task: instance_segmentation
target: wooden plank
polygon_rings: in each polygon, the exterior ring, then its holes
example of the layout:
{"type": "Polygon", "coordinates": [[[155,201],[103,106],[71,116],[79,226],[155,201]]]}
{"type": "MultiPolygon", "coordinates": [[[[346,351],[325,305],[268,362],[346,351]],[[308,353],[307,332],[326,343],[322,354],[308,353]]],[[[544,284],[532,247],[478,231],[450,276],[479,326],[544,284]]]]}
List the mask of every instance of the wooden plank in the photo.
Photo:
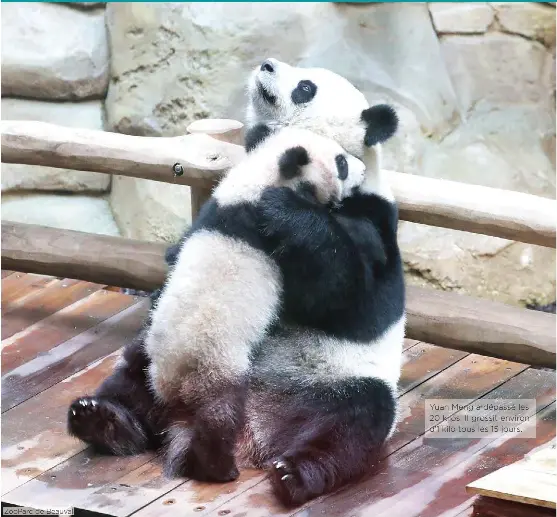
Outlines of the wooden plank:
{"type": "MultiPolygon", "coordinates": [[[[235,497],[245,493],[261,481],[262,473],[254,469],[244,469],[237,480],[231,483],[224,484],[204,483],[193,481],[189,481],[160,497],[132,515],[136,517],[167,517],[178,515],[207,516],[235,497]]],[[[242,515],[251,517],[251,512],[242,515]]],[[[222,515],[234,515],[233,513],[223,513],[222,515]]]]}
{"type": "MultiPolygon", "coordinates": [[[[453,293],[407,286],[407,337],[448,348],[477,353],[543,367],[555,368],[557,357],[555,345],[556,339],[556,315],[552,314],[509,306],[504,304],[453,293]]],[[[2,255],[5,262],[13,262],[19,269],[59,275],[63,270],[65,275],[90,281],[149,290],[162,286],[168,269],[163,259],[165,246],[159,243],[140,243],[117,237],[95,236],[86,233],[5,222],[2,226],[2,255]]]]}
{"type": "Polygon", "coordinates": [[[21,331],[27,327],[43,319],[81,299],[101,289],[102,285],[71,279],[65,279],[52,284],[37,292],[34,296],[26,298],[24,303],[16,305],[12,305],[2,310],[2,320],[1,324],[2,340],[6,339],[21,331]]]}
{"type": "Polygon", "coordinates": [[[1,372],[4,375],[35,357],[48,351],[60,344],[86,331],[101,322],[127,308],[138,300],[134,297],[118,293],[101,290],[95,292],[86,298],[78,301],[62,310],[28,327],[22,331],[2,341],[1,372]]]}
{"type": "Polygon", "coordinates": [[[434,377],[419,385],[414,389],[400,397],[400,405],[399,422],[397,430],[388,443],[387,450],[393,452],[399,449],[425,433],[430,428],[425,426],[425,407],[424,400],[432,398],[448,399],[453,398],[462,398],[472,402],[486,395],[522,372],[527,371],[528,367],[522,364],[471,354],[447,368],[434,377]]]}
{"type": "Polygon", "coordinates": [[[556,246],[556,229],[555,214],[557,210],[557,203],[554,199],[544,198],[527,194],[463,183],[389,171],[387,175],[400,209],[399,215],[402,220],[428,225],[499,237],[513,241],[526,242],[552,248],[556,246]]]}
{"type": "Polygon", "coordinates": [[[75,373],[103,356],[113,352],[122,346],[136,335],[147,313],[149,306],[149,301],[145,299],[105,320],[93,328],[76,336],[53,348],[43,355],[39,356],[16,368],[2,377],[2,408],[3,412],[15,406],[55,384],[61,380],[75,373]]]}
{"type": "Polygon", "coordinates": [[[419,343],[406,351],[403,355],[403,364],[399,386],[399,397],[410,391],[419,385],[438,374],[442,371],[461,360],[469,354],[461,351],[440,348],[426,343],[419,343]]]}
{"type": "Polygon", "coordinates": [[[81,394],[92,393],[104,378],[111,373],[119,351],[96,362],[39,394],[27,400],[16,407],[4,413],[2,420],[2,494],[12,490],[83,450],[86,445],[67,434],[67,409],[72,400],[81,394]]]}
{"type": "Polygon", "coordinates": [[[466,488],[469,493],[544,507],[557,509],[557,451],[553,442],[552,444],[526,456],[523,460],[493,472],[469,484],[466,488]]]}
{"type": "Polygon", "coordinates": [[[56,283],[59,279],[46,276],[33,274],[18,273],[9,277],[2,281],[1,290],[1,295],[2,311],[17,303],[23,303],[25,298],[41,290],[45,287],[56,283]]]}
{"type": "Polygon", "coordinates": [[[470,517],[555,517],[555,512],[551,509],[524,504],[485,497],[479,497],[473,507],[473,512],[470,517]]]}
{"type": "Polygon", "coordinates": [[[403,344],[403,351],[404,351],[420,343],[420,341],[416,340],[409,339],[405,338],[403,344]]]}
{"type": "MultiPolygon", "coordinates": [[[[147,453],[139,455],[123,457],[96,454],[92,448],[88,448],[46,471],[6,494],[2,496],[3,502],[34,508],[50,508],[58,506],[71,507],[84,508],[82,502],[90,494],[109,484],[108,492],[119,490],[116,480],[128,471],[132,471],[140,467],[152,458],[152,454],[147,453]]],[[[122,499],[123,492],[119,492],[122,499]]],[[[101,500],[99,507],[103,506],[101,500]]]]}
{"type": "MultiPolygon", "coordinates": [[[[69,128],[46,123],[30,121],[2,121],[2,161],[6,163],[20,163],[101,172],[208,188],[229,168],[244,158],[245,152],[241,146],[226,142],[226,131],[219,133],[217,128],[209,137],[207,127],[201,132],[181,137],[164,138],[140,137],[93,130],[69,128]],[[184,175],[175,177],[172,167],[179,162],[184,168],[184,175]]],[[[385,171],[400,207],[400,215],[404,220],[484,234],[556,248],[556,223],[554,215],[557,209],[557,201],[532,195],[390,171],[385,171]]],[[[205,126],[212,124],[205,120],[205,126]]]]}
{"type": "Polygon", "coordinates": [[[242,147],[219,140],[205,134],[195,134],[178,137],[140,137],[96,130],[68,128],[52,124],[32,121],[1,121],[2,134],[2,163],[20,163],[99,172],[185,185],[207,187],[233,165],[246,156],[242,147]],[[173,166],[179,162],[185,170],[182,176],[174,176],[173,166]]]}

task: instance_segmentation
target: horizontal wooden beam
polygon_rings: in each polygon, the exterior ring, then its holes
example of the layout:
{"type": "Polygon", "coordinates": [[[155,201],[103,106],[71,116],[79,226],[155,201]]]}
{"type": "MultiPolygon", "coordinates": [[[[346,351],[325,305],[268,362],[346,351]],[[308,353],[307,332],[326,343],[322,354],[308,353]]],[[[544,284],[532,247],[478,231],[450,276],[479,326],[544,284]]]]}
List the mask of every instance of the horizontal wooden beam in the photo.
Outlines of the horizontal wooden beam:
{"type": "Polygon", "coordinates": [[[143,290],[150,290],[163,284],[167,270],[164,255],[167,246],[162,243],[155,243],[69,230],[63,230],[42,226],[2,221],[1,229],[2,241],[2,269],[11,269],[23,272],[72,278],[95,282],[102,277],[104,284],[143,290]]]}
{"type": "MultiPolygon", "coordinates": [[[[503,304],[452,293],[409,286],[407,300],[408,323],[407,337],[446,347],[544,367],[555,368],[556,356],[556,315],[508,306],[503,304]]],[[[167,273],[164,257],[165,246],[159,243],[138,242],[116,237],[110,237],[3,221],[2,226],[2,268],[20,271],[81,279],[101,283],[147,290],[151,290],[161,286],[167,273]]]]}
{"type": "MultiPolygon", "coordinates": [[[[92,171],[136,177],[209,189],[226,170],[243,159],[244,151],[237,143],[241,135],[241,122],[221,120],[204,120],[195,122],[188,128],[192,134],[173,138],[140,137],[91,130],[68,128],[45,123],[25,121],[2,121],[2,162],[19,163],[92,171]],[[183,167],[182,176],[174,176],[173,167],[177,162],[183,167]]],[[[399,204],[401,219],[413,222],[483,234],[555,248],[557,231],[557,201],[527,194],[430,178],[391,171],[387,171],[396,198],[399,204]]]]}
{"type": "Polygon", "coordinates": [[[2,162],[54,167],[121,175],[183,185],[209,187],[226,171],[244,157],[245,153],[242,147],[231,143],[216,139],[206,134],[198,133],[177,137],[141,137],[94,130],[69,128],[47,123],[31,121],[2,121],[2,162]],[[178,162],[182,167],[181,175],[175,175],[174,166],[178,162]]]}

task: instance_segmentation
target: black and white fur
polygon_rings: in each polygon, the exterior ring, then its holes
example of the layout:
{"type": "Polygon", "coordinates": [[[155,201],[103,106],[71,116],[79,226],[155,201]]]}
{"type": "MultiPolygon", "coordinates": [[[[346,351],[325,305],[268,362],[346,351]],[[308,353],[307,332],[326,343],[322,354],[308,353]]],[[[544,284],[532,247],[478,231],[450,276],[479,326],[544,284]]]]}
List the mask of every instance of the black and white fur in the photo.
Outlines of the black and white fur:
{"type": "MultiPolygon", "coordinates": [[[[308,266],[306,274],[317,279],[310,293],[299,292],[296,285],[284,282],[284,305],[292,304],[289,313],[299,315],[296,302],[311,310],[300,319],[314,318],[310,326],[284,319],[258,347],[252,363],[246,413],[247,422],[242,451],[259,466],[269,466],[272,484],[277,494],[285,503],[298,504],[331,490],[365,473],[376,457],[376,452],[394,430],[396,418],[396,387],[399,379],[405,320],[403,271],[397,240],[398,210],[381,168],[379,145],[393,134],[397,126],[396,116],[388,106],[369,106],[362,94],[346,80],[327,70],[292,67],[276,60],[266,60],[252,75],[248,86],[250,131],[246,143],[253,149],[267,137],[273,127],[303,127],[334,139],[366,163],[366,178],[360,188],[326,217],[321,218],[322,234],[351,243],[356,251],[348,264],[343,254],[331,254],[319,273],[308,266]],[[353,286],[344,300],[331,299],[324,295],[330,282],[353,286]],[[303,295],[314,300],[313,305],[303,295]]],[[[285,195],[276,205],[276,210],[289,214],[290,233],[307,227],[306,213],[298,200],[285,195]]],[[[286,280],[297,250],[292,249],[277,258],[286,280]]]]}
{"type": "MultiPolygon", "coordinates": [[[[299,199],[294,200],[285,189],[279,189],[261,214],[267,232],[277,251],[275,259],[283,273],[283,309],[280,320],[252,352],[248,376],[245,424],[237,456],[268,469],[277,495],[287,504],[299,504],[364,474],[375,457],[376,450],[393,431],[396,411],[396,393],[404,328],[404,288],[400,256],[396,242],[397,209],[380,169],[380,143],[390,137],[396,129],[396,117],[387,106],[369,107],[362,94],[346,80],[327,70],[292,67],[274,60],[267,60],[251,76],[248,88],[249,95],[247,148],[253,150],[278,127],[304,127],[332,138],[364,160],[368,168],[363,186],[338,208],[316,215],[299,199]],[[318,248],[313,245],[314,240],[330,234],[334,242],[351,242],[357,250],[349,261],[336,244],[320,265],[318,248]],[[288,263],[300,256],[315,263],[303,271],[304,284],[288,283],[288,263]],[[352,292],[339,298],[323,295],[330,285],[345,283],[352,292]],[[302,319],[316,317],[315,326],[296,323],[297,314],[302,319]],[[276,219],[277,212],[289,216],[276,219]]],[[[145,373],[149,363],[140,338],[125,349],[125,360],[97,391],[95,408],[91,409],[92,398],[78,399],[70,409],[70,430],[88,423],[96,429],[94,442],[101,448],[122,438],[129,452],[159,443],[156,431],[169,413],[179,414],[175,408],[157,406],[148,389],[145,373]],[[132,448],[126,438],[134,432],[128,418],[141,425],[145,441],[136,440],[132,448]],[[128,394],[137,393],[134,402],[128,394]],[[82,401],[89,409],[83,411],[82,401]]],[[[177,433],[170,444],[176,450],[188,450],[192,434],[177,433]]],[[[174,264],[180,246],[174,246],[167,253],[169,264],[174,264]]],[[[306,262],[298,261],[292,267],[304,268],[306,262]]]]}
{"type": "Polygon", "coordinates": [[[363,182],[365,164],[348,154],[335,142],[309,131],[295,128],[285,128],[272,135],[244,160],[230,171],[217,187],[184,240],[171,273],[153,311],[145,342],[145,349],[150,360],[149,378],[158,402],[164,406],[179,404],[185,412],[192,412],[192,421],[184,422],[181,416],[172,423],[170,443],[167,456],[167,473],[227,482],[237,477],[234,452],[237,436],[244,423],[244,407],[252,352],[279,318],[282,294],[282,274],[274,258],[278,254],[267,227],[262,227],[259,213],[280,192],[287,192],[315,210],[333,202],[339,202],[363,182]]]}

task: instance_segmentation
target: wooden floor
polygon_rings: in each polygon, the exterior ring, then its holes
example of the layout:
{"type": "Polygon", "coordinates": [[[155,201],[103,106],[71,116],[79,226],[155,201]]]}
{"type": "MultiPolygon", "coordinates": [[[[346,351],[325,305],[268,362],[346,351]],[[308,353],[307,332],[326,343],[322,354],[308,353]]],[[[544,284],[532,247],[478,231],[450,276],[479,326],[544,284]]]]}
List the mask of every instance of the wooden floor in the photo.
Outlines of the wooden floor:
{"type": "Polygon", "coordinates": [[[466,492],[465,485],[503,466],[521,459],[525,454],[551,441],[555,435],[555,372],[535,370],[525,365],[436,347],[407,340],[404,355],[405,362],[400,385],[401,423],[370,478],[293,511],[282,508],[273,498],[263,472],[243,471],[238,481],[223,485],[163,479],[157,459],[148,454],[126,459],[96,456],[82,444],[65,433],[67,405],[75,396],[92,392],[102,379],[109,374],[122,345],[135,334],[147,310],[147,300],[121,294],[92,283],[2,271],[2,502],[29,507],[73,507],[115,516],[221,516],[252,517],[297,515],[301,516],[446,517],[471,515],[474,496],[466,492]],[[431,439],[425,431],[424,398],[455,398],[471,400],[486,398],[537,398],[536,439],[525,439],[510,434],[494,439],[431,439]]]}

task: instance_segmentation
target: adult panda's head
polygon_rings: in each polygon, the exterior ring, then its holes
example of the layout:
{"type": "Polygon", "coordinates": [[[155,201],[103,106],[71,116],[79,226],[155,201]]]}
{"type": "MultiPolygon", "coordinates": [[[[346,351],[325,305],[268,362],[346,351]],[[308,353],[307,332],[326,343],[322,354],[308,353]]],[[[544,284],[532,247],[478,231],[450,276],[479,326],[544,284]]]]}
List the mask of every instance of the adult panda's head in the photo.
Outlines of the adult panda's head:
{"type": "Polygon", "coordinates": [[[295,191],[310,193],[317,202],[325,204],[338,202],[352,194],[355,188],[360,187],[365,178],[366,166],[362,161],[349,153],[335,141],[308,130],[291,127],[277,129],[259,123],[254,129],[262,135],[254,149],[249,153],[244,160],[230,170],[214,191],[214,197],[221,206],[249,202],[257,202],[267,187],[288,187],[295,191]]]}
{"type": "Polygon", "coordinates": [[[309,129],[337,141],[347,152],[364,159],[369,166],[369,149],[374,154],[381,144],[394,135],[398,126],[398,118],[393,108],[387,105],[377,105],[370,107],[364,96],[357,88],[344,78],[333,72],[322,68],[305,68],[292,66],[274,59],[266,59],[250,75],[247,87],[248,100],[247,113],[247,129],[261,122],[283,126],[292,126],[309,129]]]}

